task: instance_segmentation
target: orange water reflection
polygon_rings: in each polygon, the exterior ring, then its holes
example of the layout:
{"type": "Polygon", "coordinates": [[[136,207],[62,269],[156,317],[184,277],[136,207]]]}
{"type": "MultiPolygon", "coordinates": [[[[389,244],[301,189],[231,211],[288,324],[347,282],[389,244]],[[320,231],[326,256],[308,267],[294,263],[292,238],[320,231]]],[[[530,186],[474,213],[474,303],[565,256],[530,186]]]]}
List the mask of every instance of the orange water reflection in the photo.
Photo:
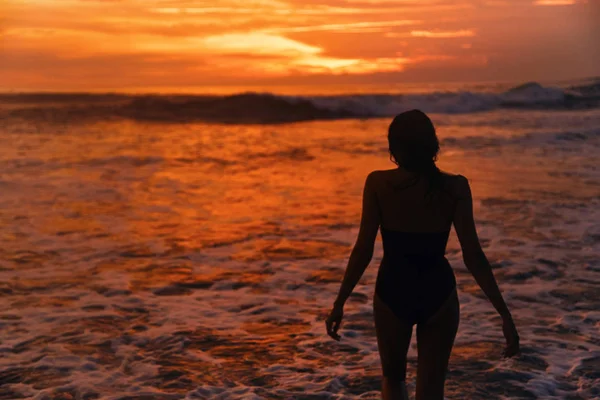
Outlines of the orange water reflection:
{"type": "MultiPolygon", "coordinates": [[[[228,381],[266,397],[283,387],[296,395],[307,387],[378,399],[379,372],[370,304],[377,267],[371,265],[349,302],[343,343],[333,345],[324,338],[321,320],[335,293],[356,234],[363,182],[370,170],[392,167],[387,158],[385,135],[388,119],[331,121],[264,126],[234,126],[199,124],[150,124],[117,122],[7,130],[0,152],[4,165],[0,182],[6,190],[0,200],[2,235],[0,296],[8,307],[0,316],[13,353],[36,357],[67,357],[60,360],[92,360],[87,367],[120,375],[118,386],[103,378],[92,383],[98,393],[126,393],[134,382],[164,393],[187,394],[201,387],[225,387],[228,381]],[[339,375],[342,383],[330,383],[339,375]]],[[[449,396],[480,398],[485,390],[519,397],[530,374],[545,374],[545,345],[574,351],[595,341],[591,323],[569,326],[571,320],[583,321],[596,305],[593,286],[593,235],[585,236],[587,219],[599,194],[594,178],[581,164],[597,160],[585,147],[572,151],[577,142],[564,142],[564,154],[557,147],[512,145],[510,137],[534,128],[506,128],[502,123],[481,128],[485,121],[520,117],[499,112],[465,116],[457,115],[435,116],[443,151],[438,164],[444,169],[464,174],[471,180],[483,244],[516,309],[515,315],[539,342],[518,365],[498,367],[495,363],[501,340],[495,315],[462,266],[455,237],[449,243],[448,256],[456,270],[464,319],[452,363],[449,396]],[[562,303],[575,304],[570,319],[556,320],[562,303]],[[514,379],[505,381],[506,368],[514,379]],[[484,338],[481,331],[497,332],[484,338]],[[493,145],[500,138],[509,144],[493,145]],[[528,305],[535,303],[535,316],[528,305]]],[[[52,388],[84,370],[76,368],[14,371],[40,387],[52,388]]],[[[411,348],[409,376],[414,374],[414,352],[411,348]]],[[[382,255],[378,247],[373,265],[382,255]]]]}

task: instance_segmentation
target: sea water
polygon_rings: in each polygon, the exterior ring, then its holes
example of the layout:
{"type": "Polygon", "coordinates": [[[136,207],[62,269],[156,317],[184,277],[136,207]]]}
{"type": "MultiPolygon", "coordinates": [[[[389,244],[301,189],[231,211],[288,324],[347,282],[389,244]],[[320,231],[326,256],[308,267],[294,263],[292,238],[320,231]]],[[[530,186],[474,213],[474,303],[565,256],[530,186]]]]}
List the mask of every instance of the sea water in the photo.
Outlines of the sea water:
{"type": "MultiPolygon", "coordinates": [[[[430,113],[441,142],[440,169],[467,176],[473,191],[478,234],[521,335],[522,355],[511,360],[500,358],[504,343],[499,317],[464,266],[454,231],[446,252],[457,278],[462,319],[450,362],[446,390],[447,399],[600,399],[600,109],[594,106],[594,93],[574,107],[567,90],[528,86],[516,94],[463,92],[384,96],[274,97],[278,102],[315,108],[286,116],[272,104],[256,108],[237,123],[230,107],[225,121],[218,110],[203,114],[199,110],[231,98],[175,99],[155,96],[151,100],[116,96],[6,96],[2,101],[0,127],[0,399],[378,399],[381,374],[373,325],[372,298],[381,249],[378,239],[373,260],[346,305],[340,343],[326,336],[324,320],[335,297],[358,230],[362,188],[369,171],[395,167],[388,159],[386,135],[391,114],[416,106],[430,113]]],[[[414,391],[416,346],[414,337],[409,353],[408,386],[414,391]]]]}

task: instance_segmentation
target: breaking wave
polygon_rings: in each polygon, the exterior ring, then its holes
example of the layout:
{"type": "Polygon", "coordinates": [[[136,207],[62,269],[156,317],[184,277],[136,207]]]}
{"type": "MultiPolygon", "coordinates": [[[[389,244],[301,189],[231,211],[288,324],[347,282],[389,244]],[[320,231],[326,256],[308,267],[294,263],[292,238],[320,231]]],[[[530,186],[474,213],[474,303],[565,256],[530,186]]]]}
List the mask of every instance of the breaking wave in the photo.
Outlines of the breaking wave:
{"type": "Polygon", "coordinates": [[[152,122],[201,122],[254,124],[349,118],[365,118],[388,117],[410,109],[417,108],[429,113],[442,113],[449,114],[478,112],[504,108],[517,109],[580,109],[600,107],[600,78],[588,84],[566,88],[546,87],[534,82],[524,84],[500,93],[462,91],[458,92],[437,92],[418,94],[374,94],[306,96],[285,96],[266,93],[245,93],[225,96],[187,95],[168,96],[164,95],[104,95],[82,94],[8,94],[0,96],[1,112],[2,117],[24,118],[32,120],[53,121],[70,121],[96,119],[122,118],[152,122]]]}

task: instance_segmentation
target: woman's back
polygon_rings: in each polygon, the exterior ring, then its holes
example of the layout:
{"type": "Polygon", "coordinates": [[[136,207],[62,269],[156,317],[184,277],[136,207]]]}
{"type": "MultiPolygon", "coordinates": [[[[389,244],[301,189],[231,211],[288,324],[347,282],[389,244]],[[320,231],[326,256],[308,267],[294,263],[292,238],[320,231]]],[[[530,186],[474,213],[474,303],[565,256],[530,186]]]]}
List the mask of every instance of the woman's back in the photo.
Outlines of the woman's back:
{"type": "Polygon", "coordinates": [[[376,293],[399,318],[410,324],[423,323],[430,320],[455,289],[455,280],[450,266],[444,256],[454,210],[455,202],[452,190],[453,176],[439,172],[435,180],[430,177],[408,173],[400,169],[385,171],[377,171],[372,175],[373,187],[380,216],[380,229],[383,243],[384,255],[380,268],[376,285],[376,293]]]}
{"type": "Polygon", "coordinates": [[[382,230],[405,232],[448,232],[452,225],[457,199],[456,182],[459,176],[440,172],[433,183],[430,178],[407,172],[398,168],[391,170],[377,171],[373,173],[373,188],[376,194],[376,199],[380,214],[380,226],[382,230]]]}

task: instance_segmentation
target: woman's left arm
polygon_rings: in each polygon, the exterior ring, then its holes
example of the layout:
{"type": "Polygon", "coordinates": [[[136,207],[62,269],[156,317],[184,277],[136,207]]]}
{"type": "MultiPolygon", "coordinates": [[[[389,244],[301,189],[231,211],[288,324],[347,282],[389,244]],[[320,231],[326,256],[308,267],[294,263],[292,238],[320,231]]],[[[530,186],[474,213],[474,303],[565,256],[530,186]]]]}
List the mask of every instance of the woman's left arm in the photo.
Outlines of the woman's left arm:
{"type": "Polygon", "coordinates": [[[343,306],[364,273],[372,258],[374,249],[374,245],[380,223],[380,218],[374,182],[375,176],[375,172],[368,174],[363,191],[362,210],[361,221],[357,239],[350,256],[341,286],[332,311],[327,321],[327,328],[328,334],[334,338],[340,340],[337,334],[343,313],[343,306]]]}

